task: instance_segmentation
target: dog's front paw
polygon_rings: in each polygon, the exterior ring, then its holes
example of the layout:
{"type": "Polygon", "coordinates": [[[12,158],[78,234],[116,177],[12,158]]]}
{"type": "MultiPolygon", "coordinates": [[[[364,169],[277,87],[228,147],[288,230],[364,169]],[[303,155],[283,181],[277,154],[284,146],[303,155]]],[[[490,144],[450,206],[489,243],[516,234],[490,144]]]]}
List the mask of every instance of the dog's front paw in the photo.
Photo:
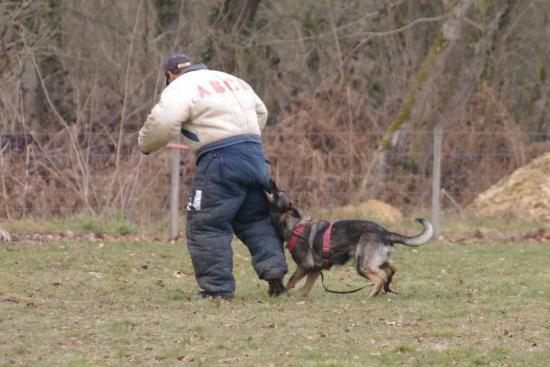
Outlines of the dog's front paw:
{"type": "Polygon", "coordinates": [[[268,293],[270,296],[275,297],[280,295],[285,292],[285,288],[283,284],[282,279],[272,279],[268,281],[269,286],[268,293]]]}

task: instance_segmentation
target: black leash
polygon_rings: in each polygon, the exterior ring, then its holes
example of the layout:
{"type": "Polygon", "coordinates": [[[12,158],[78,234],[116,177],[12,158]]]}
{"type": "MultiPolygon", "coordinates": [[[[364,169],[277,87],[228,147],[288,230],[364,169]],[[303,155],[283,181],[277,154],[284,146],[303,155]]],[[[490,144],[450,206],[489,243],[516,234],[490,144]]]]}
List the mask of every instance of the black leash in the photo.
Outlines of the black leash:
{"type": "Polygon", "coordinates": [[[337,294],[348,294],[357,292],[367,287],[372,286],[372,284],[368,284],[364,286],[353,290],[347,291],[339,291],[331,290],[326,287],[324,283],[324,276],[321,270],[320,272],[322,284],[323,287],[326,292],[337,294]]]}

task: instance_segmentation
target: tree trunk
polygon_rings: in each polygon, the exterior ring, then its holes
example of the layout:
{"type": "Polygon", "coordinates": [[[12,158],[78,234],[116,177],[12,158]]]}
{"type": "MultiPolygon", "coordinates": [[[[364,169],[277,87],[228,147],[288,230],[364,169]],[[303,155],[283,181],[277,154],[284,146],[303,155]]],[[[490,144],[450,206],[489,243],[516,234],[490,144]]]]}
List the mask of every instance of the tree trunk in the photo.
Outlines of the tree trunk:
{"type": "Polygon", "coordinates": [[[255,17],[259,4],[261,0],[224,0],[218,12],[218,16],[213,23],[213,28],[217,33],[216,38],[209,37],[205,46],[206,51],[204,52],[205,62],[209,62],[214,65],[219,65],[224,71],[233,72],[237,68],[238,62],[238,54],[241,50],[239,41],[237,36],[247,35],[249,28],[255,17]]]}
{"type": "Polygon", "coordinates": [[[225,0],[223,4],[223,12],[225,15],[223,19],[223,27],[226,31],[230,31],[231,34],[236,34],[248,31],[247,27],[253,20],[260,2],[260,0],[225,0]]]}
{"type": "Polygon", "coordinates": [[[42,132],[43,128],[40,123],[42,102],[39,80],[32,61],[28,60],[24,62],[20,82],[22,95],[23,115],[26,127],[32,132],[42,132]]]}
{"type": "MultiPolygon", "coordinates": [[[[492,8],[488,6],[479,12],[483,5],[473,0],[461,0],[452,10],[433,41],[429,52],[416,76],[413,84],[397,117],[389,126],[380,141],[368,171],[361,182],[360,195],[363,195],[373,182],[381,182],[390,165],[400,165],[407,169],[418,170],[418,163],[412,153],[428,143],[425,135],[412,133],[419,130],[429,132],[436,123],[440,122],[444,128],[454,120],[467,104],[484,70],[497,32],[506,24],[504,17],[508,15],[517,0],[501,1],[492,8]],[[467,18],[473,15],[491,20],[485,25],[480,25],[467,18]]],[[[376,195],[376,189],[372,194],[376,195]]]]}

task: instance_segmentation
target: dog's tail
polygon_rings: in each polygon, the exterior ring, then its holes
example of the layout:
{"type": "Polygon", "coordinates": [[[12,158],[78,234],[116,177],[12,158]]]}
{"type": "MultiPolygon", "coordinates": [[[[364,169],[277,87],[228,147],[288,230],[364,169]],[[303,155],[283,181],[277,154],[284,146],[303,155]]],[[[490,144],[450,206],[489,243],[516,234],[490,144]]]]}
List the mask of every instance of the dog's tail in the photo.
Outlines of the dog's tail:
{"type": "Polygon", "coordinates": [[[422,224],[424,228],[422,232],[415,236],[407,236],[396,233],[390,232],[386,238],[390,241],[394,243],[399,243],[408,246],[418,246],[423,244],[429,241],[433,236],[434,232],[432,224],[427,220],[422,218],[418,218],[415,220],[422,224]]]}

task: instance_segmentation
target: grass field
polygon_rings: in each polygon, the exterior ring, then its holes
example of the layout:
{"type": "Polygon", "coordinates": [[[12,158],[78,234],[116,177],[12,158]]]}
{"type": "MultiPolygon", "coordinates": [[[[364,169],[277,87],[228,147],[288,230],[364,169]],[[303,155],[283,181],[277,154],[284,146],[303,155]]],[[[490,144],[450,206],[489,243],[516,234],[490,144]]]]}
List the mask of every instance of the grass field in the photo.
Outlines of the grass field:
{"type": "MultiPolygon", "coordinates": [[[[306,300],[297,293],[274,299],[267,297],[265,283],[256,279],[244,245],[235,243],[234,272],[237,279],[236,300],[229,302],[190,301],[191,296],[197,291],[189,257],[183,244],[112,242],[54,241],[41,244],[19,243],[0,246],[0,366],[152,366],[156,365],[315,366],[550,366],[550,243],[486,243],[482,240],[465,244],[433,242],[415,250],[398,246],[395,262],[398,268],[396,287],[401,294],[368,299],[368,289],[351,295],[326,294],[318,284],[306,300]]],[[[338,289],[347,289],[364,284],[349,265],[326,273],[327,286],[338,289]]]]}

